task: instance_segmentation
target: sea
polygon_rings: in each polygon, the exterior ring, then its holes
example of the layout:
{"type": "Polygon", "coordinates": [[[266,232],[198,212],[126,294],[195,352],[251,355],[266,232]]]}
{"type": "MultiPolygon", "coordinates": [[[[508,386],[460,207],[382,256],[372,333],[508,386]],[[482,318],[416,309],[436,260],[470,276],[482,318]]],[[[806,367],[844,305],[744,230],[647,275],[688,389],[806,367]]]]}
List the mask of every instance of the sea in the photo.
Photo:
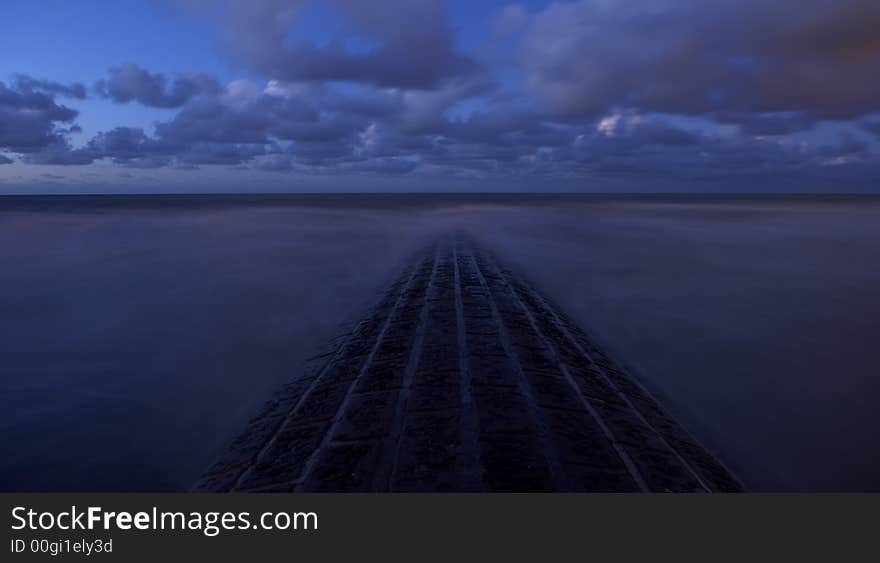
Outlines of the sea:
{"type": "Polygon", "coordinates": [[[421,195],[288,195],[0,196],[0,491],[186,491],[275,389],[299,375],[304,361],[340,330],[341,324],[363,315],[418,248],[439,236],[458,232],[473,238],[527,278],[620,360],[698,440],[722,459],[754,491],[880,491],[880,198],[865,196],[564,195],[473,194],[421,195]]]}

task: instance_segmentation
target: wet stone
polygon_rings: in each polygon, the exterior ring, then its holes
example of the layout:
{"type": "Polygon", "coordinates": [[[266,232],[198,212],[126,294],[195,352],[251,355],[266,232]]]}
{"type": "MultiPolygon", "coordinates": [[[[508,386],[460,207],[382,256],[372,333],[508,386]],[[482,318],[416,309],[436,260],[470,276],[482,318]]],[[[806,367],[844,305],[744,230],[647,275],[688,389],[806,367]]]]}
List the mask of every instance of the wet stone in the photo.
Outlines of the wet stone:
{"type": "Polygon", "coordinates": [[[339,407],[342,403],[351,385],[351,382],[337,382],[328,379],[319,382],[316,387],[307,394],[300,405],[294,412],[291,419],[295,424],[305,425],[316,422],[333,419],[339,407]]]}
{"type": "Polygon", "coordinates": [[[353,395],[341,417],[338,426],[333,435],[333,440],[344,441],[354,441],[382,437],[389,433],[393,421],[393,417],[399,396],[397,391],[353,395]]]}
{"type": "Polygon", "coordinates": [[[461,391],[458,379],[449,378],[457,384],[453,385],[444,385],[440,386],[432,385],[417,385],[412,389],[407,407],[409,412],[432,411],[450,411],[458,408],[461,403],[461,391]]]}
{"type": "Polygon", "coordinates": [[[414,386],[443,386],[456,385],[459,381],[461,377],[460,371],[456,367],[451,369],[433,370],[428,368],[416,370],[413,380],[414,386]]]}
{"type": "Polygon", "coordinates": [[[274,483],[294,481],[298,478],[306,462],[318,446],[327,428],[328,424],[321,424],[302,427],[285,428],[280,432],[259,457],[256,464],[243,475],[240,485],[241,490],[269,486],[274,483]]]}
{"type": "Polygon", "coordinates": [[[446,238],[427,248],[396,279],[362,321],[342,325],[338,334],[296,373],[304,375],[282,386],[195,485],[193,490],[268,492],[313,491],[638,491],[642,479],[650,491],[741,490],[739,483],[714,456],[694,441],[637,382],[582,331],[514,272],[498,264],[494,257],[461,238],[446,238]]]}
{"type": "Polygon", "coordinates": [[[474,389],[474,397],[477,407],[477,414],[479,418],[479,426],[481,434],[504,433],[527,433],[534,432],[533,424],[528,413],[528,403],[525,397],[517,387],[481,387],[474,389]]]}
{"type": "Polygon", "coordinates": [[[510,368],[506,362],[498,361],[488,361],[481,359],[472,359],[467,366],[470,374],[472,385],[476,387],[518,387],[519,383],[515,373],[510,368]]]}
{"type": "Polygon", "coordinates": [[[485,471],[484,478],[491,490],[502,492],[531,492],[554,491],[555,487],[550,470],[538,447],[532,439],[525,439],[515,434],[496,435],[481,441],[485,471]]]}
{"type": "Polygon", "coordinates": [[[405,367],[396,362],[371,365],[360,378],[355,385],[355,391],[358,393],[365,393],[398,389],[402,387],[405,371],[405,367]]]}
{"type": "Polygon", "coordinates": [[[398,456],[394,480],[396,489],[411,489],[419,483],[426,488],[421,490],[454,490],[447,487],[454,485],[461,461],[462,447],[460,436],[460,411],[453,409],[448,411],[429,413],[416,413],[410,416],[402,437],[402,441],[398,456]]]}
{"type": "Polygon", "coordinates": [[[324,450],[319,453],[319,457],[308,481],[304,482],[300,489],[315,491],[350,492],[362,492],[371,490],[373,478],[380,448],[380,443],[368,443],[364,444],[352,444],[330,445],[324,450]]]}
{"type": "Polygon", "coordinates": [[[533,372],[526,372],[525,375],[531,386],[538,405],[545,408],[554,409],[584,410],[583,403],[567,380],[561,377],[549,376],[533,372]]]}

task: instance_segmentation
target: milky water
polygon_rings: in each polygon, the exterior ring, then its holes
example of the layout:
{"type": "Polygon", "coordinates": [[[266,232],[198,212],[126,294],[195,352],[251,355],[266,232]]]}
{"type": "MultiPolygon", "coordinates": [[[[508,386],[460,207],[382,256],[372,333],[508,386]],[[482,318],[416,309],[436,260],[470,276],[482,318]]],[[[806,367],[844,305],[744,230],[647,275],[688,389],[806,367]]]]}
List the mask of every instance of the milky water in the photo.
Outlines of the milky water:
{"type": "Polygon", "coordinates": [[[874,356],[880,337],[880,203],[877,199],[743,200],[686,199],[357,198],[228,201],[82,200],[77,204],[55,200],[0,200],[0,490],[178,490],[187,488],[274,388],[295,375],[305,358],[336,331],[339,322],[360,316],[415,249],[438,234],[464,230],[515,267],[628,365],[694,435],[719,455],[754,490],[880,490],[880,443],[875,437],[880,400],[880,373],[874,356]]]}

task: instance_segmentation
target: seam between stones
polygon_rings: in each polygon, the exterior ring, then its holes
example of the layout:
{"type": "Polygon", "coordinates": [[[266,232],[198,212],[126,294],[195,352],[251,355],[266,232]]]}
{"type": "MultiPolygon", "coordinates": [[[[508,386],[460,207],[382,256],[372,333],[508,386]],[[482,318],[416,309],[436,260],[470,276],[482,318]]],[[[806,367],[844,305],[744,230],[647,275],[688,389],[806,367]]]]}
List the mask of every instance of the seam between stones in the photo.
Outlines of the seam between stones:
{"type": "Polygon", "coordinates": [[[461,381],[461,400],[462,408],[460,437],[462,441],[464,464],[464,472],[478,487],[480,491],[487,489],[482,477],[481,450],[479,443],[479,422],[473,397],[472,388],[472,382],[468,365],[468,349],[466,339],[463,302],[461,292],[461,279],[458,250],[459,242],[456,238],[453,242],[452,250],[454,267],[454,294],[456,314],[456,329],[459,352],[459,369],[461,381]]]}
{"type": "Polygon", "coordinates": [[[542,343],[551,353],[566,381],[573,390],[581,403],[599,426],[603,434],[609,442],[633,479],[642,492],[651,492],[643,476],[628,453],[591,402],[581,391],[575,382],[570,372],[560,359],[557,351],[539,328],[532,312],[522,300],[499,268],[498,274],[510,291],[513,297],[527,316],[530,324],[542,343]]]}
{"type": "Polygon", "coordinates": [[[542,308],[551,316],[558,329],[564,334],[569,343],[573,345],[580,354],[596,367],[602,378],[645,426],[656,435],[661,442],[679,461],[696,480],[706,492],[712,492],[712,488],[707,484],[703,478],[691,465],[644,416],[639,409],[635,407],[626,394],[622,392],[606,373],[604,368],[595,362],[564,324],[556,313],[536,291],[530,291],[531,295],[542,304],[542,308]]]}
{"type": "MultiPolygon", "coordinates": [[[[675,419],[666,413],[662,408],[662,403],[656,399],[652,393],[636,378],[621,370],[616,371],[622,371],[621,375],[644,395],[646,399],[657,405],[661,415],[673,426],[675,433],[681,435],[678,439],[690,442],[691,446],[699,449],[703,457],[707,458],[722,469],[726,477],[732,481],[741,490],[745,489],[744,485],[734,473],[728,468],[724,462],[708,450],[685,428],[675,419]]],[[[601,364],[593,359],[581,342],[587,336],[578,336],[571,330],[567,328],[567,323],[556,312],[556,316],[559,325],[565,328],[566,332],[570,333],[569,338],[578,343],[583,354],[610,380],[612,379],[607,376],[607,369],[601,364]]],[[[549,300],[536,292],[545,308],[549,306],[549,300]]],[[[665,439],[661,432],[651,423],[647,422],[661,439],[665,439]]],[[[598,354],[602,356],[606,362],[617,363],[607,357],[599,348],[598,354]]],[[[702,475],[701,471],[693,469],[697,473],[695,477],[699,480],[702,475]]],[[[706,488],[711,492],[717,491],[705,482],[706,488]]],[[[633,405],[634,409],[640,415],[644,416],[641,410],[633,405]]],[[[677,449],[669,443],[670,448],[677,454],[677,449]]],[[[619,393],[626,394],[618,389],[619,393]]],[[[584,330],[578,327],[578,331],[584,330]]]]}
{"type": "MultiPolygon", "coordinates": [[[[632,402],[626,394],[621,391],[614,382],[607,374],[604,367],[594,362],[590,356],[586,351],[559,319],[555,312],[551,313],[557,325],[569,341],[573,343],[581,354],[597,367],[603,378],[636,415],[638,419],[644,423],[659,439],[697,481],[706,492],[712,492],[712,488],[708,485],[703,477],[679,451],[669,443],[665,437],[643,414],[632,402]]],[[[536,294],[537,299],[546,305],[542,297],[536,294]]]]}
{"type": "MultiPolygon", "coordinates": [[[[250,469],[254,467],[262,455],[273,445],[285,424],[296,412],[322,379],[326,372],[336,359],[340,357],[345,351],[347,347],[348,339],[338,344],[334,352],[322,355],[316,355],[306,361],[312,361],[324,356],[329,357],[319,370],[312,381],[296,402],[288,411],[287,415],[283,416],[269,438],[265,442],[258,452],[253,456],[248,464],[244,466],[236,479],[235,483],[227,490],[234,493],[240,486],[244,477],[250,469]]],[[[361,324],[364,321],[360,321],[355,327],[361,324]]]]}
{"type": "Polygon", "coordinates": [[[425,292],[419,317],[419,321],[406,369],[391,430],[386,438],[386,445],[382,448],[389,450],[380,456],[380,460],[391,458],[391,464],[385,464],[380,461],[380,471],[375,475],[373,486],[374,490],[390,491],[397,471],[400,448],[406,424],[406,414],[414,375],[420,361],[428,319],[428,313],[429,303],[434,291],[436,274],[438,267],[438,247],[433,247],[433,262],[429,280],[425,292]],[[381,467],[389,466],[384,472],[381,467]]]}
{"type": "Polygon", "coordinates": [[[308,479],[318,458],[332,440],[332,436],[337,429],[355,388],[362,377],[371,366],[374,357],[394,317],[418,273],[421,262],[417,263],[406,282],[387,317],[382,323],[382,327],[367,358],[358,373],[357,377],[353,380],[335,414],[333,421],[318,446],[309,457],[304,466],[299,479],[301,483],[298,489],[307,485],[308,479]]]}
{"type": "Polygon", "coordinates": [[[487,301],[492,312],[493,319],[499,328],[499,340],[507,355],[515,365],[514,370],[518,377],[518,386],[525,396],[532,420],[536,424],[537,436],[541,443],[545,460],[548,464],[552,480],[556,489],[562,491],[571,489],[551,437],[551,433],[535,397],[534,390],[524,373],[521,364],[508,335],[506,326],[495,303],[494,295],[489,288],[473,252],[471,250],[470,258],[477,277],[487,296],[487,301]]]}

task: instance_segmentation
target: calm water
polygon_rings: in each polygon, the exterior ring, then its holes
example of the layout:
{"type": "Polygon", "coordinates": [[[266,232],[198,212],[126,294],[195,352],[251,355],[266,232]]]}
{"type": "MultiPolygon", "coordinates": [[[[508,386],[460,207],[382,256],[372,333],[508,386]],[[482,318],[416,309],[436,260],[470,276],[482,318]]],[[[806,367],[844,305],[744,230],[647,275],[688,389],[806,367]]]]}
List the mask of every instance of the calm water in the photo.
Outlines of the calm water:
{"type": "Polygon", "coordinates": [[[455,229],[467,230],[520,270],[624,360],[702,442],[717,452],[752,488],[760,490],[880,490],[880,443],[875,437],[880,406],[880,371],[875,360],[880,334],[880,202],[876,199],[691,199],[375,198],[199,199],[0,199],[0,490],[171,490],[187,488],[272,390],[291,376],[314,348],[334,334],[337,323],[358,316],[422,240],[455,229]]]}

